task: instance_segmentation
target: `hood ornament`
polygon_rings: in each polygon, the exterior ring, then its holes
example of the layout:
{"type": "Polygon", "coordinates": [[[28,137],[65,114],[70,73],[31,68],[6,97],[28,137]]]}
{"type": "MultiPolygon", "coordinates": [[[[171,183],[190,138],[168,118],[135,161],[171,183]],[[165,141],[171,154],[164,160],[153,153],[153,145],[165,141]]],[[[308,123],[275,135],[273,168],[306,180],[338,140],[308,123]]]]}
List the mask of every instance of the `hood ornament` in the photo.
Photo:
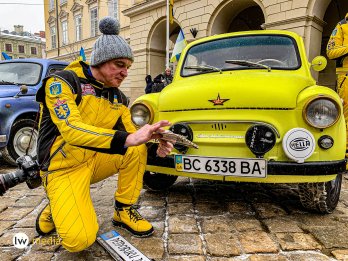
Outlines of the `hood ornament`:
{"type": "Polygon", "coordinates": [[[215,105],[213,106],[219,105],[223,105],[224,103],[225,102],[231,99],[221,99],[219,93],[218,94],[217,98],[212,100],[208,100],[208,101],[213,103],[215,105]]]}

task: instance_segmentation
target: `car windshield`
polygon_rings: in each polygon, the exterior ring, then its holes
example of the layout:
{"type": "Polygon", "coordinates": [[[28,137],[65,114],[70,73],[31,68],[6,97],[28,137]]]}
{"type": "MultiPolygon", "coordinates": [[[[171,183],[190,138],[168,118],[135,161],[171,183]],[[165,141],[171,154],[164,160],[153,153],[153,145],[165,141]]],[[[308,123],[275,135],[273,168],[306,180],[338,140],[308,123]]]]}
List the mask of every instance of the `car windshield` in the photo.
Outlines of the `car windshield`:
{"type": "Polygon", "coordinates": [[[182,67],[182,76],[187,76],[204,73],[228,70],[253,69],[264,69],[269,70],[273,69],[292,70],[299,68],[300,64],[296,43],[293,39],[287,36],[275,35],[249,35],[247,36],[242,36],[220,39],[196,45],[189,49],[182,67]]]}
{"type": "Polygon", "coordinates": [[[41,65],[36,63],[20,62],[11,62],[7,63],[0,63],[0,84],[15,84],[36,85],[40,81],[41,73],[41,65]]]}

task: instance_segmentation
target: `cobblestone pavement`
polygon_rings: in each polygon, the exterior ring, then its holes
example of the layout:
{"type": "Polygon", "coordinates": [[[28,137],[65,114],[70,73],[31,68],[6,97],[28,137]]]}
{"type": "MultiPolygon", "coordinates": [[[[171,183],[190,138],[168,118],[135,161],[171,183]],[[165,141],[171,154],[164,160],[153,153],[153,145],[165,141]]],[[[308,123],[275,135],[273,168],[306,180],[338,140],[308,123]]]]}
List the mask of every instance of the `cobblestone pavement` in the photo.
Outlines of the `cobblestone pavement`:
{"type": "MultiPolygon", "coordinates": [[[[246,183],[225,183],[179,178],[176,184],[167,192],[156,193],[143,190],[139,203],[139,211],[156,227],[153,237],[143,239],[132,237],[126,231],[115,229],[147,256],[156,260],[199,261],[203,260],[222,261],[238,261],[242,260],[255,261],[289,260],[300,261],[348,260],[348,176],[345,176],[339,204],[335,212],[329,215],[320,215],[307,212],[301,207],[296,189],[293,185],[266,185],[246,183]]],[[[30,190],[24,183],[9,190],[0,200],[0,260],[36,260],[112,260],[106,251],[96,243],[86,250],[79,253],[70,253],[58,244],[53,236],[39,237],[35,230],[35,219],[38,213],[47,202],[42,188],[30,190]],[[12,244],[13,235],[20,232],[29,236],[30,244],[26,249],[17,249],[12,244]]],[[[113,195],[117,182],[117,175],[92,186],[91,192],[100,226],[100,232],[106,232],[114,229],[111,223],[113,211],[113,195]]],[[[3,162],[0,157],[0,174],[15,170],[3,162]]]]}

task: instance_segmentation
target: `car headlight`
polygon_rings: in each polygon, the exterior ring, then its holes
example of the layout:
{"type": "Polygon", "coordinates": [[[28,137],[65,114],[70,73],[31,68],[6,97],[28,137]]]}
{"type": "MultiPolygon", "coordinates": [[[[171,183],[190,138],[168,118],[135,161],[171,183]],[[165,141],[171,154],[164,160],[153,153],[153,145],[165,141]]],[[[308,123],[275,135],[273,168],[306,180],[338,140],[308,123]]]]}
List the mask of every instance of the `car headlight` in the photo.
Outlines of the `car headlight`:
{"type": "Polygon", "coordinates": [[[319,97],[308,102],[305,106],[303,112],[303,116],[305,120],[310,126],[321,129],[330,127],[338,121],[340,114],[339,106],[336,101],[328,97],[319,97]]]}
{"type": "Polygon", "coordinates": [[[132,122],[138,127],[141,127],[149,123],[152,123],[153,117],[153,112],[152,108],[143,103],[138,103],[133,105],[132,104],[131,110],[130,108],[132,122]]]}

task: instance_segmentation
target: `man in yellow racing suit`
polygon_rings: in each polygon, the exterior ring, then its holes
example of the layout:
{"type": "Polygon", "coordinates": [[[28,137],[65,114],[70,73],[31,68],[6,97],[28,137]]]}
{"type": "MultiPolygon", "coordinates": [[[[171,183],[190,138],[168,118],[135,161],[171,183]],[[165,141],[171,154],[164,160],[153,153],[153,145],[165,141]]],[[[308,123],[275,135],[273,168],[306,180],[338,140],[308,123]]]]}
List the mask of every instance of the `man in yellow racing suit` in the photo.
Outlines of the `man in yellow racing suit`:
{"type": "MultiPolygon", "coordinates": [[[[115,199],[115,206],[112,224],[126,229],[136,236],[142,237],[151,235],[153,231],[152,225],[139,214],[132,206],[137,200],[140,194],[147,155],[145,143],[151,139],[160,137],[160,132],[164,131],[163,127],[169,126],[169,121],[161,121],[151,125],[146,125],[138,130],[132,124],[126,98],[118,88],[128,74],[128,70],[133,61],[133,53],[127,42],[119,34],[119,24],[117,20],[109,16],[100,21],[99,27],[102,34],[94,44],[90,66],[82,61],[76,61],[72,63],[63,71],[48,78],[42,88],[38,91],[37,100],[41,102],[41,113],[38,143],[38,159],[41,169],[41,175],[49,203],[40,213],[37,218],[36,227],[38,234],[45,235],[55,230],[61,239],[62,244],[68,251],[75,252],[85,249],[95,241],[98,230],[97,217],[90,196],[90,184],[100,181],[114,174],[119,172],[115,199]],[[76,81],[72,73],[66,70],[74,71],[80,80],[76,81]],[[79,90],[81,100],[77,101],[79,90]],[[81,88],[77,88],[78,82],[81,88]]],[[[160,140],[157,153],[161,158],[170,153],[173,147],[171,143],[160,140]]]]}
{"type": "MultiPolygon", "coordinates": [[[[337,24],[330,37],[327,47],[327,54],[328,58],[336,60],[337,84],[337,91],[339,95],[343,101],[343,111],[345,119],[347,125],[348,119],[348,78],[347,80],[348,72],[348,12],[344,19],[337,24]]],[[[348,149],[348,135],[346,143],[348,149]]],[[[348,156],[348,152],[346,150],[346,156],[348,156]]]]}

